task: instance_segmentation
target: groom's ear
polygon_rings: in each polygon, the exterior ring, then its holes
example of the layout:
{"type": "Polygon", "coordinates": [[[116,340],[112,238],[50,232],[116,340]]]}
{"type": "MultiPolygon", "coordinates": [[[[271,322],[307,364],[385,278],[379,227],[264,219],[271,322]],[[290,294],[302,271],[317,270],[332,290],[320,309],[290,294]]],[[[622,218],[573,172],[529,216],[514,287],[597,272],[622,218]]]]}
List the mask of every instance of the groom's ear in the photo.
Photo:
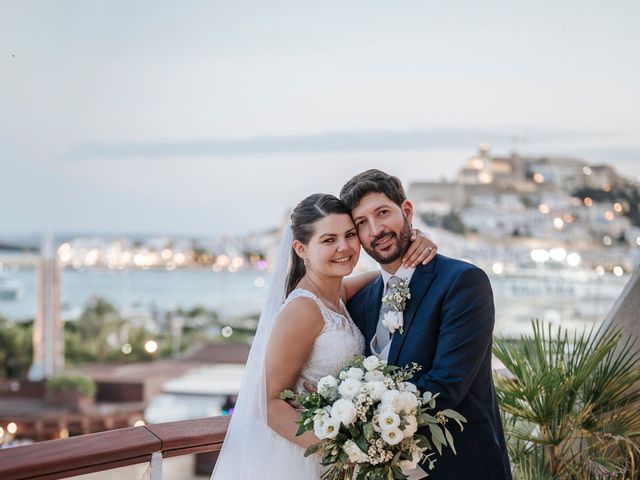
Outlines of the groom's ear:
{"type": "Polygon", "coordinates": [[[407,199],[405,199],[400,206],[401,209],[407,219],[409,224],[411,224],[412,223],[414,207],[411,201],[407,199]]]}

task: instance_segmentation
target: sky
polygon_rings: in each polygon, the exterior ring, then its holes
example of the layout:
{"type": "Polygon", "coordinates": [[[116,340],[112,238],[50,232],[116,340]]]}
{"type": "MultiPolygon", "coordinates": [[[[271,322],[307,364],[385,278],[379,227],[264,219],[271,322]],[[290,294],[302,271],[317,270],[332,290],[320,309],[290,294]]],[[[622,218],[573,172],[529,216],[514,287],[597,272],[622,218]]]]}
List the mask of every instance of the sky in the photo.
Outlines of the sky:
{"type": "Polygon", "coordinates": [[[344,181],[366,168],[382,168],[405,181],[452,179],[480,143],[487,143],[495,154],[506,154],[516,147],[521,154],[573,156],[594,163],[610,163],[628,177],[640,177],[640,37],[640,1],[447,1],[260,1],[0,0],[0,234],[44,232],[130,233],[202,235],[260,230],[280,223],[290,209],[306,195],[320,191],[337,194],[344,181]]]}

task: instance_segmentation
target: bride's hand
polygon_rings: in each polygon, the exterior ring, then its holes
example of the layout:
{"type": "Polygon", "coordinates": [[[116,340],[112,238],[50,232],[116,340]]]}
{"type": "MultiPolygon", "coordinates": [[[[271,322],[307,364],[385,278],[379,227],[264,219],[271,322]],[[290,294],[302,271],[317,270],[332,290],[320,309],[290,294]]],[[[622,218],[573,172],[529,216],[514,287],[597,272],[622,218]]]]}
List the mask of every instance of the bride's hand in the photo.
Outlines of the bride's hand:
{"type": "Polygon", "coordinates": [[[304,389],[311,393],[316,393],[317,391],[317,389],[313,387],[313,385],[306,381],[304,381],[303,384],[304,389]]]}
{"type": "Polygon", "coordinates": [[[418,229],[412,229],[412,242],[409,247],[402,260],[405,267],[414,267],[420,263],[424,265],[428,264],[435,256],[439,247],[428,238],[418,229]]]}

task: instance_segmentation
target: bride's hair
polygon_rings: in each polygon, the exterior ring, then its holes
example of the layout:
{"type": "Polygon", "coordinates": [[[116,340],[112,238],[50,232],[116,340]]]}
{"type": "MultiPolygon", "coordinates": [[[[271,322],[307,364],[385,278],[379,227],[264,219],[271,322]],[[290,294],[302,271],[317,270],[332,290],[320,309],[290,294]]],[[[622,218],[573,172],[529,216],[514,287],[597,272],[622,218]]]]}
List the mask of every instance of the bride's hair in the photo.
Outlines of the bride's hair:
{"type": "MultiPolygon", "coordinates": [[[[344,203],[333,195],[318,193],[309,196],[302,200],[294,209],[291,216],[291,227],[294,240],[297,240],[306,245],[314,233],[314,223],[323,218],[331,214],[345,214],[350,215],[350,212],[344,203]]],[[[286,285],[286,295],[293,291],[298,283],[306,273],[306,268],[303,261],[292,247],[291,252],[291,262],[286,285]]]]}

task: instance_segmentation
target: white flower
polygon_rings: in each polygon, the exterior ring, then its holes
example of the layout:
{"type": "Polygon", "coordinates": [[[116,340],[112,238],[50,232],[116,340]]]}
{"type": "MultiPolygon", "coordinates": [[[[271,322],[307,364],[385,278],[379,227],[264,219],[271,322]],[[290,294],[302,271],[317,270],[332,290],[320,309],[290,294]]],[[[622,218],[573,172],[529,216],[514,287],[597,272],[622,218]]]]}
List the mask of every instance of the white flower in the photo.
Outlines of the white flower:
{"type": "Polygon", "coordinates": [[[378,370],[373,370],[367,372],[364,377],[365,381],[369,382],[376,381],[384,381],[385,378],[384,373],[378,370]]]}
{"type": "Polygon", "coordinates": [[[351,399],[358,395],[361,389],[362,385],[360,381],[352,378],[347,378],[339,385],[338,390],[342,397],[351,399]]]}
{"type": "Polygon", "coordinates": [[[324,422],[323,428],[322,432],[324,436],[324,438],[331,439],[335,438],[339,432],[340,426],[340,422],[336,419],[331,418],[327,418],[324,422]]]}
{"type": "Polygon", "coordinates": [[[380,401],[385,393],[388,391],[383,381],[369,381],[366,385],[368,391],[371,398],[375,401],[380,401]]]}
{"type": "Polygon", "coordinates": [[[396,445],[403,440],[403,435],[399,428],[393,428],[395,429],[383,430],[381,433],[381,437],[387,444],[392,445],[396,445]]]}
{"type": "Polygon", "coordinates": [[[376,369],[377,369],[380,364],[379,360],[375,355],[371,355],[363,360],[363,365],[368,372],[370,372],[376,369]]]}
{"type": "Polygon", "coordinates": [[[326,420],[330,417],[328,417],[324,415],[318,415],[314,420],[314,433],[320,440],[324,440],[326,438],[324,432],[324,427],[326,420]]]}
{"type": "Polygon", "coordinates": [[[330,375],[324,377],[320,379],[317,386],[317,390],[319,394],[325,397],[332,397],[335,393],[337,389],[337,379],[330,375]]]}
{"type": "Polygon", "coordinates": [[[355,367],[351,367],[347,372],[347,374],[348,378],[352,378],[358,380],[362,380],[364,375],[364,371],[362,369],[355,367]]]}
{"type": "Polygon", "coordinates": [[[382,324],[392,333],[399,329],[402,329],[403,325],[403,320],[399,312],[393,311],[389,311],[384,314],[382,321],[382,324]]]}
{"type": "Polygon", "coordinates": [[[417,420],[415,416],[411,415],[407,415],[404,419],[405,427],[404,425],[403,434],[404,438],[409,438],[413,436],[417,432],[418,426],[417,420]]]}
{"type": "Polygon", "coordinates": [[[404,391],[399,393],[398,398],[398,406],[403,412],[407,413],[411,413],[418,405],[418,400],[414,393],[408,391],[404,391]]]}
{"type": "Polygon", "coordinates": [[[378,423],[380,427],[383,431],[386,430],[390,430],[397,429],[400,424],[400,416],[393,412],[389,411],[385,411],[380,413],[378,417],[378,423]]]}
{"type": "Polygon", "coordinates": [[[400,402],[400,392],[397,390],[389,390],[384,393],[381,399],[381,408],[387,410],[400,411],[401,407],[400,402]]]}
{"type": "Polygon", "coordinates": [[[347,440],[342,448],[345,453],[349,456],[349,460],[354,463],[364,463],[369,461],[368,455],[363,452],[353,440],[347,440]]]}
{"type": "Polygon", "coordinates": [[[347,377],[347,373],[343,371],[342,370],[339,374],[339,379],[341,380],[345,380],[347,377]]]}
{"type": "Polygon", "coordinates": [[[416,385],[410,382],[403,382],[403,383],[400,389],[402,391],[407,391],[412,392],[414,393],[418,391],[416,385]]]}
{"type": "Polygon", "coordinates": [[[347,399],[338,399],[333,405],[331,409],[331,417],[337,420],[346,426],[350,425],[355,421],[357,412],[354,403],[347,399]]]}
{"type": "Polygon", "coordinates": [[[394,310],[400,312],[404,311],[406,306],[407,302],[411,297],[408,280],[402,278],[400,281],[392,285],[388,285],[390,292],[382,298],[382,302],[390,306],[394,310]]]}

